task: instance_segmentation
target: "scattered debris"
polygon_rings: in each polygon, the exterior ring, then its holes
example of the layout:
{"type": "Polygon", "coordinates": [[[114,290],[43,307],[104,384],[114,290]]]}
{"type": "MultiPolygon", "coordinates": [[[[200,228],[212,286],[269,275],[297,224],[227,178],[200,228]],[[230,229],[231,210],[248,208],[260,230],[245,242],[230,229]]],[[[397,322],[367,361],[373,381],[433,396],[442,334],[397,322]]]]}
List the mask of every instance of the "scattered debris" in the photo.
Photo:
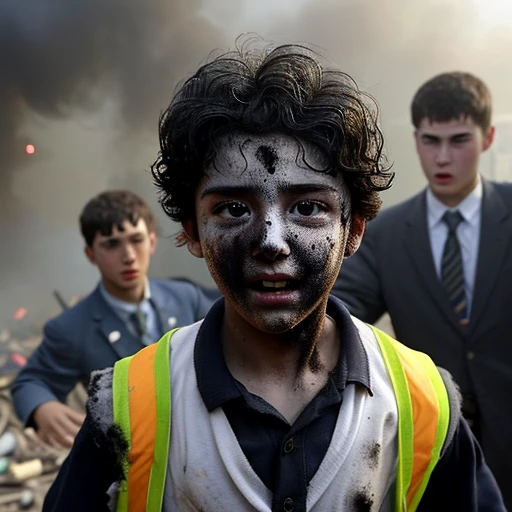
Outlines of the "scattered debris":
{"type": "MultiPolygon", "coordinates": [[[[67,455],[68,450],[54,448],[42,442],[32,428],[24,428],[16,416],[11,402],[10,385],[17,373],[26,363],[27,359],[41,341],[43,323],[32,324],[25,308],[21,307],[14,314],[10,326],[0,326],[0,512],[13,512],[23,510],[30,512],[40,512],[46,492],[54,480],[62,463],[67,455]]],[[[79,411],[85,412],[86,392],[82,385],[78,385],[67,401],[69,405],[79,411]]],[[[65,303],[61,296],[59,303],[64,310],[65,303]]]]}

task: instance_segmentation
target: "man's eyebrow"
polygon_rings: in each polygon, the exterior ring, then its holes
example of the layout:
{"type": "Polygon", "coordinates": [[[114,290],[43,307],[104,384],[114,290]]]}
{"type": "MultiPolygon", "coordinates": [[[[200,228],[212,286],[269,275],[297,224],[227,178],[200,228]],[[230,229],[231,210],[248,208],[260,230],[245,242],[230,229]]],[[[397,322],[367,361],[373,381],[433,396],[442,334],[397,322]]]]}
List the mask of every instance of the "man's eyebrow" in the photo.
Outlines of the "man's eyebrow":
{"type": "Polygon", "coordinates": [[[472,136],[472,133],[468,131],[469,132],[462,132],[454,134],[450,137],[450,139],[454,139],[470,137],[472,136]]]}
{"type": "Polygon", "coordinates": [[[421,136],[422,139],[432,140],[435,141],[440,140],[441,137],[438,135],[431,134],[427,133],[422,133],[421,136]]]}
{"type": "MultiPolygon", "coordinates": [[[[233,196],[243,196],[256,194],[260,192],[262,188],[255,186],[213,186],[205,189],[201,194],[201,199],[208,195],[233,196]]],[[[297,184],[284,184],[277,188],[279,192],[297,193],[314,192],[330,192],[339,193],[339,190],[335,187],[329,184],[307,183],[301,183],[297,184]]]]}

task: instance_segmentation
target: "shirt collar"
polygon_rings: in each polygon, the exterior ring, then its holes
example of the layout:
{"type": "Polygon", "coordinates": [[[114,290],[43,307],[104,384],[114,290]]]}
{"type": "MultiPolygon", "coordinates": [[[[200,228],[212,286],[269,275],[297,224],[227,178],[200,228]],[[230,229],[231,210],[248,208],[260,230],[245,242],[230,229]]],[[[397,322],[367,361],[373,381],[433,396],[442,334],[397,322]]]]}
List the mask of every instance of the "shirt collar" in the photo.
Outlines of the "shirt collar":
{"type": "Polygon", "coordinates": [[[106,289],[103,283],[104,282],[100,282],[99,288],[101,293],[103,297],[110,306],[115,310],[123,313],[130,314],[134,312],[144,303],[151,299],[151,293],[149,283],[146,278],[146,284],[145,286],[143,299],[140,304],[124,301],[119,299],[110,294],[106,289]]]}
{"type": "Polygon", "coordinates": [[[465,221],[471,224],[475,222],[480,211],[483,192],[482,180],[479,177],[477,185],[471,193],[458,205],[454,208],[450,208],[437,199],[428,186],[426,196],[428,219],[429,227],[432,228],[440,223],[444,214],[447,210],[458,210],[461,214],[465,221]]]}
{"type": "MultiPolygon", "coordinates": [[[[240,397],[241,393],[239,386],[226,365],[222,349],[221,338],[221,328],[224,311],[224,299],[222,298],[215,302],[205,318],[199,330],[194,349],[194,363],[197,379],[198,388],[205,405],[210,412],[230,400],[240,397]]],[[[339,389],[343,390],[347,383],[358,383],[366,387],[371,394],[369,366],[368,356],[360,338],[358,330],[352,321],[348,311],[340,300],[330,295],[327,307],[327,312],[337,324],[342,342],[339,361],[333,373],[336,384],[339,389]]]]}

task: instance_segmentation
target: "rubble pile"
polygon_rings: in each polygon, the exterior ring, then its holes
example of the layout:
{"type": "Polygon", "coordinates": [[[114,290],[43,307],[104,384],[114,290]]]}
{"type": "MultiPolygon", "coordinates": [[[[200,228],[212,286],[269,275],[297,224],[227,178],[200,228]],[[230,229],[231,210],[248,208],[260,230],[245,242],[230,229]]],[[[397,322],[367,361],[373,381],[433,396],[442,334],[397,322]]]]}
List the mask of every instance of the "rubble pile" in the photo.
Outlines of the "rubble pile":
{"type": "MultiPolygon", "coordinates": [[[[20,368],[25,364],[27,359],[40,342],[42,325],[29,325],[24,308],[19,308],[13,316],[14,323],[10,329],[0,329],[0,512],[12,512],[22,510],[33,512],[40,512],[45,495],[69,451],[52,447],[42,442],[32,428],[24,428],[16,416],[11,402],[10,385],[20,368]]],[[[67,404],[79,411],[85,411],[86,390],[79,384],[70,396],[67,404]]]]}

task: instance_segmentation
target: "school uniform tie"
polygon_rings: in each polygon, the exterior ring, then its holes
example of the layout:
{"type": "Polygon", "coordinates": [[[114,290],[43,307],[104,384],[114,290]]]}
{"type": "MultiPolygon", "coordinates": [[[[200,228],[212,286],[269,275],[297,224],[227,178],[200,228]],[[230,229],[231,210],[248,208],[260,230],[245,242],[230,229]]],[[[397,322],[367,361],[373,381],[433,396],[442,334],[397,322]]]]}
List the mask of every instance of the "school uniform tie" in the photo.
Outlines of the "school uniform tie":
{"type": "Polygon", "coordinates": [[[147,314],[143,312],[140,308],[137,308],[136,311],[130,314],[130,320],[134,328],[136,333],[139,337],[141,341],[144,345],[149,345],[152,341],[148,331],[147,320],[147,314]]]}
{"type": "Polygon", "coordinates": [[[459,320],[462,325],[466,324],[468,319],[468,311],[461,250],[456,231],[460,223],[464,220],[460,212],[458,211],[446,211],[442,218],[448,228],[448,234],[442,255],[441,268],[441,279],[449,300],[459,320]]]}

